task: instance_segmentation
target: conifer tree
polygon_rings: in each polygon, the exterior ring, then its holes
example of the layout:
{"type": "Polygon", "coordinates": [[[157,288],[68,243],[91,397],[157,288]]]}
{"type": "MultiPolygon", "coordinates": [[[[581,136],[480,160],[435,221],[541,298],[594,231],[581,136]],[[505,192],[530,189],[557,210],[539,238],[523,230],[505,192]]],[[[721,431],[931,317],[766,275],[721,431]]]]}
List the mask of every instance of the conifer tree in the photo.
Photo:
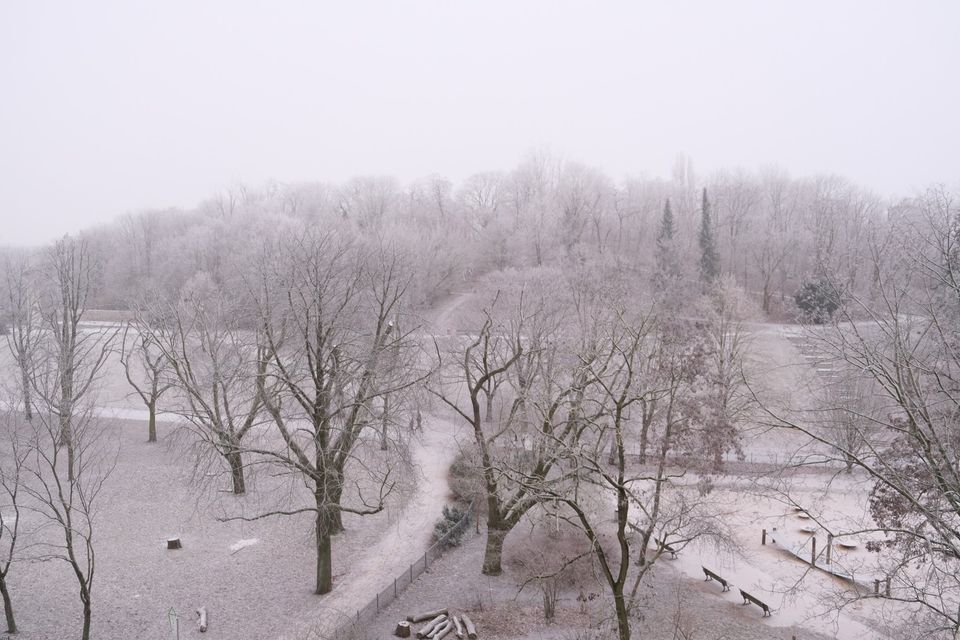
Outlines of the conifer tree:
{"type": "Polygon", "coordinates": [[[701,280],[705,283],[711,283],[719,273],[719,260],[713,234],[709,202],[706,188],[703,189],[702,214],[699,241],[701,251],[700,268],[701,280]]]}
{"type": "Polygon", "coordinates": [[[673,241],[675,230],[674,220],[669,198],[666,201],[661,220],[657,239],[656,272],[654,278],[654,285],[659,290],[664,289],[668,281],[676,276],[678,272],[673,241]]]}
{"type": "Polygon", "coordinates": [[[675,227],[674,226],[674,220],[669,198],[667,197],[662,218],[660,224],[660,228],[658,236],[658,245],[673,239],[675,227]]]}

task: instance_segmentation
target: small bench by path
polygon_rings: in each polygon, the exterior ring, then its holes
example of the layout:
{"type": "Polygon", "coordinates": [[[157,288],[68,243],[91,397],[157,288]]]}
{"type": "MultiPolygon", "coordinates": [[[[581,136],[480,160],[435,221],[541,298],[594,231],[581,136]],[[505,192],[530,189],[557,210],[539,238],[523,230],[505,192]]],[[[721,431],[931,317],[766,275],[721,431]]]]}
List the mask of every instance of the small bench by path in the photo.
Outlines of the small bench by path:
{"type": "Polygon", "coordinates": [[[771,610],[769,606],[754,596],[740,589],[740,593],[744,601],[743,605],[755,604],[762,608],[764,617],[771,616],[771,610]]]}
{"type": "Polygon", "coordinates": [[[715,580],[722,585],[722,591],[729,591],[729,582],[714,572],[710,570],[705,567],[702,567],[704,573],[706,577],[706,581],[715,580]]]}

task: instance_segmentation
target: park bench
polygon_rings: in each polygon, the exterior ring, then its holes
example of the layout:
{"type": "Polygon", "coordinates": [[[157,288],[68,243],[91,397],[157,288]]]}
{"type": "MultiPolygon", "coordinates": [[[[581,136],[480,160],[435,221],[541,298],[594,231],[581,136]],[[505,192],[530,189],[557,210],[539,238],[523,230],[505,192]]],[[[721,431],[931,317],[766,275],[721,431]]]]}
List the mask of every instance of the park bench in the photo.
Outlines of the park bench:
{"type": "Polygon", "coordinates": [[[727,580],[721,577],[717,574],[711,571],[705,567],[702,567],[704,573],[706,577],[706,581],[715,580],[722,585],[722,591],[729,591],[729,584],[727,580]]]}
{"type": "Polygon", "coordinates": [[[755,597],[741,589],[740,588],[740,593],[744,600],[743,604],[746,605],[753,603],[757,605],[762,608],[764,613],[764,617],[771,615],[771,611],[769,606],[755,597]]]}
{"type": "Polygon", "coordinates": [[[655,541],[659,549],[669,552],[674,560],[677,556],[678,552],[675,548],[668,544],[667,544],[665,540],[654,538],[654,542],[655,541]]]}

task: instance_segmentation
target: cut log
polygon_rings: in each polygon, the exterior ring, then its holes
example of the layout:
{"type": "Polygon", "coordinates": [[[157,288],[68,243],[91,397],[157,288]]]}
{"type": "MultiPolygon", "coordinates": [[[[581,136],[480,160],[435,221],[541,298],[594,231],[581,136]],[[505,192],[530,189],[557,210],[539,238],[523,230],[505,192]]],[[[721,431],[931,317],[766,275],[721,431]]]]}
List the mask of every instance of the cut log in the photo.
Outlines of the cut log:
{"type": "Polygon", "coordinates": [[[453,615],[452,620],[455,627],[455,634],[458,638],[462,640],[464,637],[464,630],[461,622],[459,617],[453,615]]]}
{"type": "Polygon", "coordinates": [[[406,620],[409,622],[416,623],[422,622],[427,620],[431,620],[441,615],[446,615],[448,612],[447,608],[434,611],[427,612],[417,615],[407,616],[406,620]]]}
{"type": "Polygon", "coordinates": [[[453,622],[448,619],[445,623],[433,631],[431,636],[432,640],[440,640],[451,631],[454,629],[453,622]]]}
{"type": "Polygon", "coordinates": [[[476,640],[478,636],[477,635],[476,627],[470,618],[466,615],[462,615],[462,621],[465,626],[469,640],[476,640]]]}
{"type": "Polygon", "coordinates": [[[199,618],[198,623],[199,627],[199,631],[202,633],[207,631],[208,625],[208,615],[207,611],[205,607],[201,607],[196,611],[199,618]]]}
{"type": "Polygon", "coordinates": [[[410,622],[406,621],[399,621],[394,633],[395,636],[402,638],[409,638],[411,634],[410,622]]]}
{"type": "Polygon", "coordinates": [[[441,614],[432,620],[417,632],[416,637],[421,639],[427,637],[435,629],[441,625],[446,619],[446,614],[441,614]]]}
{"type": "Polygon", "coordinates": [[[167,541],[167,549],[172,550],[181,549],[182,547],[180,538],[169,538],[167,541]]]}

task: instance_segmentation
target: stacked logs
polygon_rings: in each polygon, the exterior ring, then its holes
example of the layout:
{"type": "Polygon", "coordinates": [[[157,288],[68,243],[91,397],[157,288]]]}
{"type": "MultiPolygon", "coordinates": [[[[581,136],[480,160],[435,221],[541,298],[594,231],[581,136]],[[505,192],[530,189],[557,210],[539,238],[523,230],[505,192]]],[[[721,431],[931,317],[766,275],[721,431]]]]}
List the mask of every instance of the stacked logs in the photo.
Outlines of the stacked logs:
{"type": "Polygon", "coordinates": [[[451,616],[446,608],[417,615],[407,616],[407,620],[399,622],[394,633],[397,637],[406,638],[410,637],[412,623],[428,622],[414,634],[418,640],[443,640],[444,637],[453,632],[458,640],[466,638],[470,640],[477,640],[477,632],[474,623],[465,615],[451,616]]]}

